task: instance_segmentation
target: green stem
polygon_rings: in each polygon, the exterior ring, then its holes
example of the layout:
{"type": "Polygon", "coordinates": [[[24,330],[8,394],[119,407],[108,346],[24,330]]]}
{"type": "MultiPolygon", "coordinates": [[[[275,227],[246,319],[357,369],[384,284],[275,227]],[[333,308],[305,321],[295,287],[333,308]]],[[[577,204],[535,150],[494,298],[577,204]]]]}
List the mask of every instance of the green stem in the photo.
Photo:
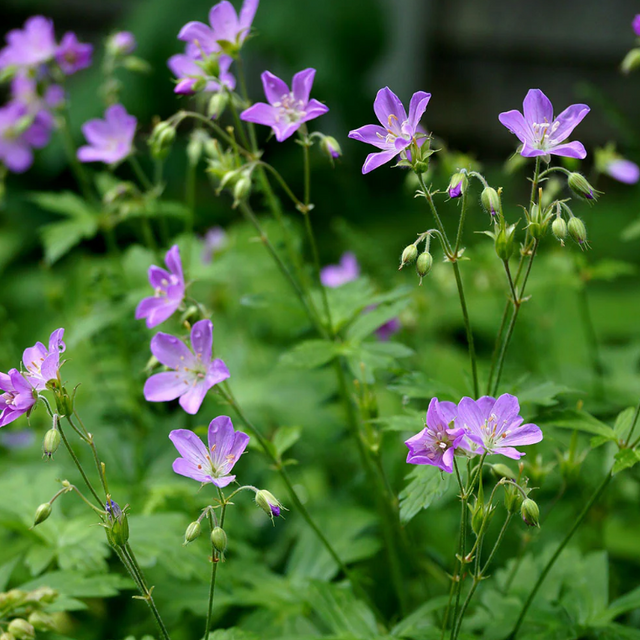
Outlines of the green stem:
{"type": "Polygon", "coordinates": [[[462,193],[461,209],[460,218],[458,228],[454,253],[457,255],[461,244],[466,213],[467,205],[467,195],[466,190],[462,193]]]}
{"type": "MultiPolygon", "coordinates": [[[[140,217],[143,236],[146,246],[153,251],[159,256],[158,251],[158,246],[154,237],[149,218],[148,204],[144,200],[142,214],[140,217]]],[[[150,191],[153,187],[150,181],[144,173],[138,161],[134,156],[129,156],[128,161],[142,186],[145,191],[150,191]]]]}
{"type": "MultiPolygon", "coordinates": [[[[208,606],[207,616],[204,636],[204,640],[207,640],[211,627],[216,578],[217,574],[217,568],[220,563],[220,559],[216,557],[216,550],[212,541],[211,546],[212,558],[211,556],[212,567],[210,583],[208,606]]],[[[222,506],[221,508],[220,527],[224,528],[224,522],[227,502],[220,488],[218,488],[218,494],[222,506]]],[[[212,513],[210,510],[209,515],[209,520],[212,533],[215,527],[212,513]]]]}
{"type": "MultiPolygon", "coordinates": [[[[74,414],[78,420],[84,433],[83,439],[91,448],[98,474],[105,493],[105,498],[109,493],[107,483],[102,464],[99,458],[95,444],[92,435],[88,433],[74,408],[74,414]]],[[[67,420],[77,432],[78,428],[74,424],[70,416],[67,416],[67,420]]]]}

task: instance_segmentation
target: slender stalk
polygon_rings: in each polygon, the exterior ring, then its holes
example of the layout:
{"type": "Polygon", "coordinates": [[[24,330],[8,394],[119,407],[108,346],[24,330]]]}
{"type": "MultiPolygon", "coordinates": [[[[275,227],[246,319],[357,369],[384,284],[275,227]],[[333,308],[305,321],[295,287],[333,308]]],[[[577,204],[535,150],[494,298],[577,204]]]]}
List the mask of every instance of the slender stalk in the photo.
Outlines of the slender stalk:
{"type": "MultiPolygon", "coordinates": [[[[85,434],[81,436],[90,447],[93,455],[97,471],[106,497],[109,493],[108,488],[101,461],[100,461],[92,435],[88,433],[78,416],[77,412],[74,409],[74,414],[78,419],[85,434]]],[[[73,422],[71,416],[67,416],[67,420],[72,427],[80,434],[79,430],[73,422]]]]}
{"type": "MultiPolygon", "coordinates": [[[[153,233],[150,222],[148,209],[146,201],[145,203],[144,201],[142,214],[140,217],[144,241],[147,247],[157,253],[158,253],[158,246],[153,233]]],[[[134,156],[129,156],[128,161],[135,174],[145,191],[149,191],[154,187],[142,169],[138,161],[134,156]]]]}
{"type": "Polygon", "coordinates": [[[509,260],[503,260],[504,267],[511,293],[512,299],[514,302],[518,299],[513,279],[511,275],[509,264],[509,260]]]}
{"type": "MultiPolygon", "coordinates": [[[[207,640],[211,627],[213,611],[213,606],[215,591],[215,586],[218,566],[220,562],[219,558],[216,558],[216,550],[212,541],[211,545],[212,555],[211,559],[212,565],[209,594],[208,607],[204,636],[204,640],[207,640]]],[[[220,528],[224,526],[224,522],[227,503],[220,488],[218,488],[218,493],[221,506],[220,528]]],[[[212,512],[210,510],[209,515],[209,520],[212,533],[215,526],[212,512]]]]}
{"type": "Polygon", "coordinates": [[[510,301],[507,301],[503,313],[501,321],[494,345],[489,373],[487,381],[486,393],[487,395],[491,394],[494,373],[500,351],[501,340],[506,325],[510,307],[510,301]]]}
{"type": "Polygon", "coordinates": [[[461,210],[454,252],[457,256],[461,244],[465,219],[466,215],[467,205],[467,194],[465,189],[462,194],[461,206],[461,210]]]}

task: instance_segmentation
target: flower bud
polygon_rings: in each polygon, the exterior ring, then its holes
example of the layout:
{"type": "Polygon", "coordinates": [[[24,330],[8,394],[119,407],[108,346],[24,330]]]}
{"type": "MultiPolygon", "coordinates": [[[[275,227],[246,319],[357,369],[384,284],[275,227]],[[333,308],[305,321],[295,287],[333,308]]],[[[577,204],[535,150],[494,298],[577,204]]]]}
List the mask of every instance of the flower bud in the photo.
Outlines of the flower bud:
{"type": "Polygon", "coordinates": [[[15,640],[15,636],[7,632],[5,632],[0,634],[0,640],[15,640]]]}
{"type": "Polygon", "coordinates": [[[128,519],[125,513],[114,500],[108,499],[105,505],[107,513],[108,524],[107,529],[107,536],[111,544],[115,546],[124,546],[127,542],[129,538],[129,530],[128,519]]]}
{"type": "Polygon", "coordinates": [[[50,503],[43,503],[37,508],[34,519],[34,527],[48,519],[52,511],[52,507],[50,503]]]}
{"type": "Polygon", "coordinates": [[[334,137],[330,136],[324,136],[321,141],[321,148],[324,153],[332,159],[336,159],[342,155],[342,151],[340,145],[334,137]]]}
{"type": "Polygon", "coordinates": [[[485,530],[494,514],[495,508],[490,504],[484,504],[484,502],[476,500],[475,506],[468,505],[472,513],[471,522],[472,529],[476,536],[480,535],[483,524],[486,518],[485,530]]]}
{"type": "Polygon", "coordinates": [[[237,181],[233,188],[234,202],[233,206],[237,206],[238,203],[243,200],[249,195],[251,191],[252,183],[250,177],[246,175],[242,175],[237,181]]]}
{"type": "Polygon", "coordinates": [[[51,604],[56,601],[59,595],[57,591],[47,586],[42,586],[32,591],[25,595],[27,602],[36,602],[42,604],[51,604]]]}
{"type": "Polygon", "coordinates": [[[281,509],[284,508],[280,502],[268,490],[260,490],[256,492],[255,499],[256,504],[272,519],[281,515],[281,509]]]}
{"type": "Polygon", "coordinates": [[[571,190],[577,195],[588,200],[596,200],[598,194],[583,175],[576,172],[571,172],[568,177],[567,183],[571,190]]]}
{"type": "Polygon", "coordinates": [[[113,34],[113,35],[107,39],[106,47],[109,53],[114,56],[121,56],[130,54],[136,49],[137,45],[136,41],[132,33],[124,31],[113,34]]]}
{"type": "Polygon", "coordinates": [[[229,102],[229,94],[225,91],[220,91],[213,94],[207,106],[207,114],[210,118],[215,119],[219,118],[225,110],[229,102]]]}
{"type": "Polygon", "coordinates": [[[570,235],[574,241],[581,245],[586,245],[587,241],[587,233],[586,228],[582,220],[576,217],[572,217],[569,221],[567,227],[570,235]]]}
{"type": "Polygon", "coordinates": [[[183,546],[185,546],[190,543],[197,539],[201,534],[201,527],[200,522],[194,521],[188,526],[185,535],[183,546]]]}
{"type": "Polygon", "coordinates": [[[50,457],[56,452],[60,444],[61,440],[60,434],[58,430],[53,428],[46,432],[43,443],[43,451],[45,456],[50,457]]]}
{"type": "Polygon", "coordinates": [[[450,181],[448,188],[448,194],[450,198],[457,198],[461,196],[465,193],[468,187],[468,179],[466,173],[458,172],[453,175],[450,181]]]}
{"type": "Polygon", "coordinates": [[[529,526],[534,526],[539,527],[539,508],[536,502],[529,498],[523,499],[523,501],[520,509],[523,521],[529,526]]]}
{"type": "Polygon", "coordinates": [[[416,270],[420,278],[420,285],[422,282],[422,278],[426,276],[430,271],[432,267],[433,261],[433,257],[427,250],[419,255],[416,261],[416,270]]]}
{"type": "Polygon", "coordinates": [[[408,264],[412,264],[416,259],[418,255],[418,250],[415,244],[406,246],[402,253],[401,259],[401,263],[400,268],[408,264]]]}
{"type": "Polygon", "coordinates": [[[56,625],[53,616],[37,609],[29,615],[28,621],[37,631],[50,631],[55,629],[56,625]]]}
{"type": "Polygon", "coordinates": [[[491,187],[486,187],[481,194],[481,201],[483,206],[487,212],[494,216],[498,215],[501,210],[501,204],[500,197],[497,191],[491,187]]]}
{"type": "Polygon", "coordinates": [[[35,629],[28,621],[22,618],[15,618],[8,624],[7,631],[18,640],[32,640],[35,636],[35,629]]]}
{"type": "Polygon", "coordinates": [[[512,480],[516,480],[517,476],[508,466],[502,463],[499,463],[491,465],[491,470],[497,478],[506,478],[512,480]]]}
{"type": "Polygon", "coordinates": [[[629,51],[624,58],[621,64],[621,69],[623,73],[627,74],[636,69],[640,66],[640,48],[636,48],[629,51]]]}
{"type": "Polygon", "coordinates": [[[540,205],[534,203],[531,207],[529,214],[529,221],[528,228],[529,232],[533,238],[539,240],[546,234],[549,219],[549,215],[541,209],[540,205]]]}
{"type": "Polygon", "coordinates": [[[19,589],[13,589],[1,595],[3,596],[2,601],[2,606],[10,608],[16,608],[20,606],[27,600],[28,596],[27,592],[19,589]]]}
{"type": "Polygon", "coordinates": [[[501,260],[506,261],[512,256],[515,247],[514,243],[515,237],[514,233],[515,231],[515,225],[511,225],[509,226],[504,226],[498,230],[495,236],[495,249],[496,253],[501,260]]]}
{"type": "Polygon", "coordinates": [[[519,509],[523,500],[521,491],[517,487],[509,483],[504,486],[505,493],[504,500],[504,505],[508,513],[515,514],[519,509]]]}
{"type": "Polygon", "coordinates": [[[167,122],[163,121],[156,125],[148,141],[151,154],[155,159],[163,159],[167,156],[176,136],[176,128],[167,122]]]}
{"type": "Polygon", "coordinates": [[[552,224],[552,232],[555,237],[562,243],[566,239],[568,231],[566,221],[561,217],[556,217],[552,224]]]}
{"type": "Polygon", "coordinates": [[[227,536],[225,531],[220,527],[215,527],[211,533],[211,541],[214,548],[218,553],[223,554],[227,547],[227,536]]]}

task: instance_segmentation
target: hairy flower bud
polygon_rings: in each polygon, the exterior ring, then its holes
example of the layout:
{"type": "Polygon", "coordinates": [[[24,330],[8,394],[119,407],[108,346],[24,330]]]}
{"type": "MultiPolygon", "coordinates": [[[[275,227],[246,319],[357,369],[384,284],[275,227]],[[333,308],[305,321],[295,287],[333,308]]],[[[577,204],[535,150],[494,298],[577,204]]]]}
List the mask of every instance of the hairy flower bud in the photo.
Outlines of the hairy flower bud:
{"type": "Polygon", "coordinates": [[[128,520],[126,514],[115,501],[108,499],[105,505],[108,523],[107,528],[107,536],[111,544],[115,546],[124,546],[127,542],[129,538],[129,529],[128,520]]]}
{"type": "Polygon", "coordinates": [[[515,225],[511,225],[509,226],[504,226],[497,231],[495,235],[495,249],[496,253],[501,260],[506,261],[512,256],[515,248],[514,242],[515,238],[514,231],[515,233],[515,225]]]}
{"type": "Polygon", "coordinates": [[[260,490],[256,492],[255,499],[256,504],[272,519],[281,515],[281,509],[284,508],[280,502],[268,490],[260,490]]]}
{"type": "Polygon", "coordinates": [[[596,200],[598,194],[585,177],[581,173],[573,172],[568,175],[567,183],[571,190],[577,195],[588,200],[596,200]]]}
{"type": "Polygon", "coordinates": [[[493,187],[486,187],[481,194],[481,201],[483,206],[487,212],[494,216],[498,215],[501,210],[501,203],[499,194],[493,187]]]}
{"type": "Polygon", "coordinates": [[[415,244],[411,244],[404,248],[401,258],[401,263],[400,268],[401,268],[408,264],[412,264],[416,259],[418,255],[418,250],[415,244]]]}
{"type": "Polygon", "coordinates": [[[163,159],[167,156],[176,136],[176,131],[175,127],[167,122],[164,121],[157,124],[153,130],[148,142],[151,154],[154,159],[163,159]]]}
{"type": "Polygon", "coordinates": [[[453,175],[450,181],[448,188],[448,194],[450,198],[457,198],[463,195],[466,191],[468,187],[468,179],[466,173],[458,172],[453,175]]]}
{"type": "Polygon", "coordinates": [[[523,501],[520,509],[523,521],[529,526],[534,526],[539,527],[539,508],[536,502],[529,498],[523,499],[523,501]]]}
{"type": "Polygon", "coordinates": [[[55,629],[56,625],[53,616],[37,609],[29,615],[28,622],[38,631],[50,631],[55,629]]]}
{"type": "Polygon", "coordinates": [[[26,601],[28,597],[28,593],[22,590],[18,589],[13,589],[3,594],[0,594],[2,597],[1,603],[3,608],[16,608],[22,605],[26,601]]]}
{"type": "Polygon", "coordinates": [[[50,503],[42,503],[36,510],[34,521],[34,527],[48,519],[52,511],[52,507],[50,503]]]}
{"type": "Polygon", "coordinates": [[[44,455],[50,458],[57,450],[61,442],[61,438],[60,434],[58,430],[52,428],[46,432],[43,443],[43,451],[44,455]]]}
{"type": "Polygon", "coordinates": [[[225,531],[220,527],[215,527],[211,533],[211,541],[214,548],[219,554],[223,554],[227,547],[227,536],[225,531]]]}
{"type": "Polygon", "coordinates": [[[563,217],[556,217],[552,224],[552,232],[555,237],[562,243],[566,239],[568,232],[567,225],[563,217]]]}
{"type": "Polygon", "coordinates": [[[192,542],[196,539],[201,535],[201,524],[197,521],[193,521],[187,528],[183,545],[186,545],[192,542]]]}
{"type": "Polygon", "coordinates": [[[35,637],[35,629],[28,621],[22,618],[15,618],[8,624],[7,631],[18,640],[33,640],[35,637]]]}
{"type": "Polygon", "coordinates": [[[429,273],[432,267],[433,263],[433,256],[427,251],[425,251],[419,255],[416,261],[416,270],[420,278],[420,284],[422,283],[422,279],[429,273]]]}
{"type": "Polygon", "coordinates": [[[213,94],[207,106],[207,114],[210,118],[215,119],[219,118],[225,110],[229,102],[229,94],[225,91],[220,91],[213,94]]]}
{"type": "Polygon", "coordinates": [[[569,234],[575,242],[582,246],[587,246],[587,232],[584,223],[581,219],[576,217],[572,217],[569,221],[567,226],[569,234]]]}
{"type": "Polygon", "coordinates": [[[627,74],[636,69],[640,66],[640,48],[636,48],[629,51],[624,58],[621,64],[621,69],[623,73],[627,74]]]}
{"type": "Polygon", "coordinates": [[[251,191],[252,183],[250,177],[246,175],[242,175],[237,181],[233,188],[234,202],[233,206],[237,206],[239,202],[247,198],[251,191]]]}
{"type": "Polygon", "coordinates": [[[330,136],[324,136],[321,141],[321,148],[324,153],[331,159],[336,159],[342,155],[342,151],[340,145],[334,137],[330,136]]]}
{"type": "Polygon", "coordinates": [[[42,604],[51,604],[56,601],[59,595],[57,591],[47,586],[41,586],[25,595],[27,602],[36,602],[42,604]]]}

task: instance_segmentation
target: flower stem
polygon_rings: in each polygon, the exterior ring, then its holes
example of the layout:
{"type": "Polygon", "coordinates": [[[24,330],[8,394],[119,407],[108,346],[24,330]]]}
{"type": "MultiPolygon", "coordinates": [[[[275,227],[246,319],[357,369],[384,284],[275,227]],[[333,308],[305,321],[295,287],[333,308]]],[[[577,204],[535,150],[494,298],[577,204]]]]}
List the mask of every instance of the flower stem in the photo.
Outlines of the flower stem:
{"type": "MultiPolygon", "coordinates": [[[[218,566],[220,562],[219,558],[216,558],[216,550],[212,541],[211,546],[212,558],[211,556],[212,567],[210,583],[208,606],[204,637],[204,640],[207,640],[211,627],[213,611],[213,606],[215,591],[215,586],[218,566]]],[[[218,493],[221,505],[220,527],[223,529],[227,503],[220,488],[218,488],[218,493]]],[[[215,527],[212,511],[209,511],[209,520],[212,533],[215,527]]]]}
{"type": "Polygon", "coordinates": [[[59,127],[61,132],[66,153],[72,170],[83,194],[86,199],[93,204],[96,204],[97,200],[92,188],[90,180],[85,168],[78,159],[76,153],[76,148],[70,131],[68,110],[65,109],[59,121],[59,127]]]}

